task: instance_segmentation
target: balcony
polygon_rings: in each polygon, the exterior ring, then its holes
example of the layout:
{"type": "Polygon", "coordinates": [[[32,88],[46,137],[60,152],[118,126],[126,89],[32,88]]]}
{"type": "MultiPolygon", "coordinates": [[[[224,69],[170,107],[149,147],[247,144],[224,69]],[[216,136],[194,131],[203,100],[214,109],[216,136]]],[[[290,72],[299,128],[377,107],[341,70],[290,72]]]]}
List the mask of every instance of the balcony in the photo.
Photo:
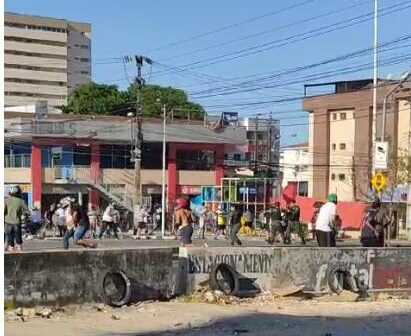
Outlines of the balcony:
{"type": "Polygon", "coordinates": [[[29,154],[19,154],[17,155],[5,155],[4,158],[4,167],[7,168],[29,168],[31,165],[31,155],[29,154]]]}

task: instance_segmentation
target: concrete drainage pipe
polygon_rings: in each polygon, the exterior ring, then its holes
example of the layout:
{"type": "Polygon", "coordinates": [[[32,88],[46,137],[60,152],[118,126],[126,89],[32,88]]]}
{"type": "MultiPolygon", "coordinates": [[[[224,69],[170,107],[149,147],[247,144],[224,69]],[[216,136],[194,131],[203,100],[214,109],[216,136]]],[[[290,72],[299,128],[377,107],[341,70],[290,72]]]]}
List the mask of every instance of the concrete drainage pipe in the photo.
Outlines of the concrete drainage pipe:
{"type": "Polygon", "coordinates": [[[105,302],[109,305],[113,307],[120,307],[129,303],[131,298],[131,281],[123,271],[119,270],[113,270],[108,272],[105,276],[103,280],[103,294],[105,302]]]}
{"type": "Polygon", "coordinates": [[[219,290],[225,294],[230,295],[238,295],[240,287],[239,278],[238,274],[233,267],[225,263],[221,263],[213,266],[210,272],[209,284],[211,289],[215,290],[219,290]]]}

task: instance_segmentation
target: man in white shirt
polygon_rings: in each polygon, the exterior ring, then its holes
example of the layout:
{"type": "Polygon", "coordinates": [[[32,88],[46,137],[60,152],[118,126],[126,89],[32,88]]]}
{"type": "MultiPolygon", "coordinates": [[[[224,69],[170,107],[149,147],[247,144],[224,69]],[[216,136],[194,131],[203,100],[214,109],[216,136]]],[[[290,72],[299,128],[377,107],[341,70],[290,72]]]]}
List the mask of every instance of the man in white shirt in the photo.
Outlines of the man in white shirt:
{"type": "Polygon", "coordinates": [[[103,214],[102,222],[103,220],[103,222],[100,229],[99,235],[99,239],[101,239],[103,236],[104,232],[109,231],[113,226],[114,206],[114,204],[112,203],[108,205],[103,214]]]}
{"type": "Polygon", "coordinates": [[[133,233],[136,239],[140,239],[143,230],[146,229],[148,217],[149,214],[148,213],[147,207],[145,205],[141,207],[137,213],[137,226],[134,227],[133,233]]]}
{"type": "Polygon", "coordinates": [[[317,242],[319,247],[334,247],[336,246],[334,230],[335,224],[336,215],[337,194],[330,194],[327,199],[329,201],[321,207],[315,224],[317,242]]]}

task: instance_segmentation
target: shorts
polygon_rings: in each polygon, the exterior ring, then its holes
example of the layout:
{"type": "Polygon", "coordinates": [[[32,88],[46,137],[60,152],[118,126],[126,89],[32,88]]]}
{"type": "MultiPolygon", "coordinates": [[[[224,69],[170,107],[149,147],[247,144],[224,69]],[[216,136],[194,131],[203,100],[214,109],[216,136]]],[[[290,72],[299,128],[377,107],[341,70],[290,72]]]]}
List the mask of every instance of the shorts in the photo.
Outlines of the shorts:
{"type": "Polygon", "coordinates": [[[246,228],[247,227],[252,228],[252,220],[251,222],[247,221],[245,223],[246,228]]]}
{"type": "Polygon", "coordinates": [[[224,225],[219,225],[218,224],[217,229],[221,230],[225,230],[226,229],[226,225],[222,224],[224,225]]]}
{"type": "Polygon", "coordinates": [[[137,226],[139,230],[140,229],[144,229],[146,227],[146,223],[144,222],[138,222],[137,226]]]}
{"type": "Polygon", "coordinates": [[[193,229],[191,225],[190,226],[186,226],[182,227],[180,231],[181,241],[183,245],[193,244],[192,243],[192,241],[193,229]]]}

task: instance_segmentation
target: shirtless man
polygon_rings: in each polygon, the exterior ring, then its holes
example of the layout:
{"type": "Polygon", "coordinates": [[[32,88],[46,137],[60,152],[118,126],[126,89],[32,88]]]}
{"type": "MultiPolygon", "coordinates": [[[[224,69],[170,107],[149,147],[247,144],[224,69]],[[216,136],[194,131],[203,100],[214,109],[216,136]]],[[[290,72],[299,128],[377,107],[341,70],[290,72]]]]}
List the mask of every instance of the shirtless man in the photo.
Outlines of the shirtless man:
{"type": "Polygon", "coordinates": [[[188,208],[188,202],[185,198],[181,198],[177,200],[177,206],[175,212],[175,221],[176,225],[178,225],[181,237],[181,246],[192,246],[192,239],[193,229],[192,224],[194,220],[193,214],[188,208]]]}

